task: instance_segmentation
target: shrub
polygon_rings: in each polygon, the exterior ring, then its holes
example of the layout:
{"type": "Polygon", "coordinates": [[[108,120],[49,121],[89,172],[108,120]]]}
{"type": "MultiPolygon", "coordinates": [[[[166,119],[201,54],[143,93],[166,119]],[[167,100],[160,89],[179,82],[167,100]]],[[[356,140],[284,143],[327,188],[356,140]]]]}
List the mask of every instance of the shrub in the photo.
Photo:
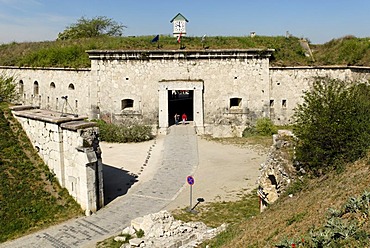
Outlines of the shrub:
{"type": "Polygon", "coordinates": [[[256,130],[258,134],[265,136],[269,136],[277,133],[277,129],[274,125],[272,121],[268,118],[261,118],[257,120],[256,125],[256,130]]]}
{"type": "Polygon", "coordinates": [[[249,126],[244,129],[242,135],[242,137],[249,137],[258,135],[265,136],[270,136],[273,134],[277,133],[277,128],[269,118],[259,118],[261,119],[257,119],[256,124],[255,126],[249,126]]]}
{"type": "Polygon", "coordinates": [[[293,116],[295,120],[294,132],[298,139],[298,143],[296,149],[296,157],[302,167],[307,171],[315,172],[313,174],[322,174],[332,169],[337,169],[345,163],[354,161],[365,155],[370,143],[370,111],[367,110],[370,108],[370,86],[365,84],[356,84],[348,85],[344,82],[339,80],[326,78],[317,78],[314,82],[311,91],[306,91],[303,97],[304,102],[298,105],[293,116]]]}
{"type": "Polygon", "coordinates": [[[150,126],[141,125],[137,124],[129,126],[120,125],[116,124],[109,124],[101,120],[93,120],[97,123],[100,130],[100,140],[102,141],[119,143],[140,142],[150,140],[154,137],[151,133],[152,129],[150,126]]]}
{"type": "Polygon", "coordinates": [[[15,99],[16,97],[16,86],[14,83],[14,77],[7,77],[6,75],[2,74],[0,76],[0,102],[4,101],[8,101],[9,102],[15,99]]]}
{"type": "Polygon", "coordinates": [[[249,137],[257,135],[257,132],[254,126],[249,126],[247,127],[243,130],[242,137],[249,137]]]}

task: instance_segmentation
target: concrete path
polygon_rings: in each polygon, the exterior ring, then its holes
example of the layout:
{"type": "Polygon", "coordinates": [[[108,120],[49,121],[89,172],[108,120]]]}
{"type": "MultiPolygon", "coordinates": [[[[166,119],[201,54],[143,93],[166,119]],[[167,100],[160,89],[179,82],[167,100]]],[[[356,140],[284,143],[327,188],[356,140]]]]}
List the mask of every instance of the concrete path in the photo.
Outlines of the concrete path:
{"type": "Polygon", "coordinates": [[[152,213],[157,212],[166,207],[179,193],[186,181],[186,177],[194,172],[198,164],[198,154],[197,139],[193,125],[189,124],[185,125],[171,126],[169,135],[154,141],[150,149],[154,153],[162,155],[157,165],[152,165],[149,157],[146,165],[151,173],[151,175],[143,175],[144,180],[140,180],[141,174],[139,177],[139,182],[133,185],[125,195],[118,197],[113,200],[105,207],[92,216],[77,218],[27,236],[17,239],[13,241],[0,244],[0,248],[7,247],[41,247],[45,248],[52,247],[64,248],[81,247],[95,247],[96,242],[112,236],[120,232],[124,228],[129,225],[131,220],[137,217],[152,213]],[[156,142],[164,142],[159,145],[156,142]]]}

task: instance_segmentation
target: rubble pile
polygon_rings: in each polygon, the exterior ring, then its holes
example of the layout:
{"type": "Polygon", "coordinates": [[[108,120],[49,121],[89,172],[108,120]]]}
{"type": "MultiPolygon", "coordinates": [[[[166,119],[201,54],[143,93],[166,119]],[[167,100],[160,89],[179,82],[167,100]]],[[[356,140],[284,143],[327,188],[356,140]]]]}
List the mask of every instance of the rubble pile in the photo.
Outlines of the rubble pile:
{"type": "Polygon", "coordinates": [[[203,222],[189,222],[187,223],[179,220],[175,220],[173,216],[167,211],[160,211],[160,212],[137,218],[131,221],[131,226],[127,227],[122,231],[121,235],[115,238],[116,241],[125,241],[128,236],[129,238],[128,243],[123,244],[120,248],[144,247],[159,248],[167,247],[180,248],[185,248],[196,247],[205,240],[210,239],[226,229],[226,225],[224,224],[217,228],[208,228],[203,222]]]}
{"type": "Polygon", "coordinates": [[[295,137],[291,131],[285,130],[279,130],[278,133],[273,136],[273,144],[271,148],[266,162],[261,165],[261,173],[257,183],[258,183],[258,193],[261,198],[261,204],[264,205],[260,207],[262,211],[263,207],[276,201],[278,198],[285,190],[291,182],[296,176],[296,170],[293,164],[294,148],[294,141],[295,137]]]}

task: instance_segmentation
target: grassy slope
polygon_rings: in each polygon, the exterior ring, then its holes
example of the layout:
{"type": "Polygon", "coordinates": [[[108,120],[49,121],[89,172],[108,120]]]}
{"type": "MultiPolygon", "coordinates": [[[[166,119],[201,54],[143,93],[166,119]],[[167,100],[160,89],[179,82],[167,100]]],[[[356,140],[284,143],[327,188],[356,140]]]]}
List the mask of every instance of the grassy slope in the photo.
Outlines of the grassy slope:
{"type": "MultiPolygon", "coordinates": [[[[304,237],[310,228],[321,226],[325,224],[329,208],[340,209],[347,200],[351,197],[356,197],[362,194],[365,190],[369,191],[370,173],[369,174],[370,156],[365,159],[357,162],[346,169],[345,172],[339,174],[333,173],[327,176],[310,180],[302,191],[293,195],[293,197],[285,196],[261,214],[242,223],[239,228],[245,231],[224,247],[274,247],[274,245],[285,238],[304,237]]],[[[364,230],[368,233],[370,233],[369,219],[367,219],[363,226],[364,230]]]]}
{"type": "MultiPolygon", "coordinates": [[[[299,39],[295,37],[287,38],[280,36],[273,37],[263,36],[249,37],[245,36],[241,37],[219,37],[207,37],[204,43],[201,42],[201,37],[183,37],[182,44],[186,47],[185,50],[197,50],[206,48],[211,49],[248,49],[252,48],[265,49],[276,49],[270,62],[274,66],[325,65],[359,65],[370,66],[370,44],[367,38],[344,37],[340,39],[336,39],[322,45],[311,45],[314,54],[315,62],[310,58],[305,56],[305,52],[300,45],[299,39]]],[[[180,47],[175,38],[170,36],[161,36],[159,43],[151,43],[152,36],[141,36],[139,37],[105,37],[75,40],[19,43],[12,43],[0,45],[0,65],[11,66],[52,67],[60,67],[79,68],[90,67],[90,62],[86,50],[157,50],[159,44],[160,50],[179,49],[180,47]]]]}
{"type": "Polygon", "coordinates": [[[2,242],[76,216],[80,215],[82,212],[78,204],[69,195],[66,190],[62,190],[54,177],[49,171],[47,167],[38,156],[37,152],[33,148],[18,122],[12,116],[6,104],[0,102],[0,210],[0,242],[2,242]]]}
{"type": "MultiPolygon", "coordinates": [[[[203,243],[201,247],[228,247],[232,248],[239,247],[275,247],[287,240],[306,240],[304,247],[313,247],[308,238],[309,230],[317,230],[325,226],[330,208],[338,210],[342,209],[344,204],[352,197],[358,197],[370,189],[370,175],[369,171],[370,157],[370,152],[368,157],[348,166],[344,172],[338,173],[334,172],[321,178],[307,179],[298,187],[291,189],[292,197],[287,194],[283,196],[275,203],[269,207],[262,213],[258,213],[258,199],[255,191],[252,195],[242,196],[241,200],[234,202],[205,203],[197,207],[198,215],[190,214],[185,210],[175,210],[175,217],[184,221],[201,221],[214,228],[224,223],[230,223],[228,230],[210,241],[203,243]]],[[[347,214],[342,217],[343,221],[356,220],[362,223],[360,228],[370,235],[370,222],[368,216],[358,213],[353,214],[347,214]]],[[[348,241],[343,241],[344,245],[332,247],[364,247],[360,240],[348,239],[348,241]]],[[[291,247],[291,244],[284,247],[291,247]]]]}

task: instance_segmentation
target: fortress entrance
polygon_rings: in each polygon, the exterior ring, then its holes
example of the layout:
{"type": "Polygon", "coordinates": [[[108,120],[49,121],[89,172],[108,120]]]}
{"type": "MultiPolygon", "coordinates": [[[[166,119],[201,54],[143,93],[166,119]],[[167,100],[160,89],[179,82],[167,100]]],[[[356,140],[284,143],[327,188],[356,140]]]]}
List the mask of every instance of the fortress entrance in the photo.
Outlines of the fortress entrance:
{"type": "Polygon", "coordinates": [[[167,129],[170,125],[174,125],[175,123],[174,117],[175,113],[179,114],[181,116],[184,112],[187,116],[188,121],[192,121],[194,125],[199,133],[203,133],[204,126],[203,125],[203,80],[191,81],[169,81],[165,80],[167,81],[159,82],[159,113],[158,113],[160,133],[167,133],[167,129]]]}
{"type": "Polygon", "coordinates": [[[168,100],[169,126],[174,125],[175,123],[174,116],[176,113],[180,116],[180,120],[183,113],[187,114],[187,120],[189,121],[193,121],[194,117],[193,116],[193,105],[194,99],[193,101],[194,91],[192,90],[169,90],[168,93],[168,100]]]}

